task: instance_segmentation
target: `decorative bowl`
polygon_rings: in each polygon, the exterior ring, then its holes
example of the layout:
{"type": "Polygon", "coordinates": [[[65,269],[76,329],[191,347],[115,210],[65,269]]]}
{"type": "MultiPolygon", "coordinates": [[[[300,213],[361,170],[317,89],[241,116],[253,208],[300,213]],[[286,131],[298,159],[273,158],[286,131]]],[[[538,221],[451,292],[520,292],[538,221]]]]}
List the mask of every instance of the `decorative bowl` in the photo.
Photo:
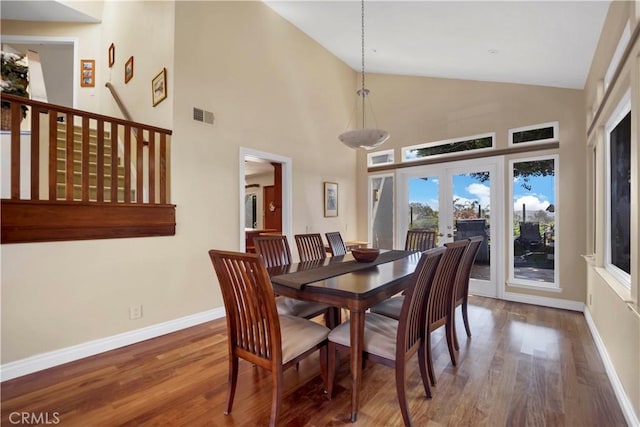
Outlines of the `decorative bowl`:
{"type": "Polygon", "coordinates": [[[353,249],[351,252],[353,256],[357,261],[362,262],[371,262],[375,260],[378,256],[380,252],[380,250],[376,248],[361,248],[357,249],[353,249]]]}

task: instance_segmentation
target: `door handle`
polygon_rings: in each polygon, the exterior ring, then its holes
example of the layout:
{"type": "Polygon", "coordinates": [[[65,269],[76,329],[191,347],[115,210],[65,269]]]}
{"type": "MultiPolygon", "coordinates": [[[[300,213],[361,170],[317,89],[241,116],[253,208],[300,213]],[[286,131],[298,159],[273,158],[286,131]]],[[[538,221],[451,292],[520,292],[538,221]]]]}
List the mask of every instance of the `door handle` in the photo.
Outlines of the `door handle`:
{"type": "Polygon", "coordinates": [[[454,236],[450,233],[449,234],[448,232],[447,237],[451,237],[450,238],[454,236]]]}

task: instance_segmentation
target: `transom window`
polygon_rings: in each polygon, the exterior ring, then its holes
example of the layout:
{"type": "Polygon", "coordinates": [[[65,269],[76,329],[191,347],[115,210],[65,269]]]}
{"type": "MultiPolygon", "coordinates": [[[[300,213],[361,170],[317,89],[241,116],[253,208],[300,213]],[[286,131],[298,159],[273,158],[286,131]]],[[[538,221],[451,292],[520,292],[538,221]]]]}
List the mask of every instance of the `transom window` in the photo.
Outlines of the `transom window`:
{"type": "Polygon", "coordinates": [[[559,122],[551,122],[551,123],[547,123],[511,129],[509,129],[509,144],[513,145],[525,143],[535,143],[554,142],[559,140],[559,122]]]}
{"type": "Polygon", "coordinates": [[[402,162],[411,161],[427,157],[440,157],[465,151],[476,150],[483,150],[492,149],[494,145],[495,133],[488,133],[479,135],[464,137],[453,139],[433,142],[410,146],[402,148],[402,162]]]}

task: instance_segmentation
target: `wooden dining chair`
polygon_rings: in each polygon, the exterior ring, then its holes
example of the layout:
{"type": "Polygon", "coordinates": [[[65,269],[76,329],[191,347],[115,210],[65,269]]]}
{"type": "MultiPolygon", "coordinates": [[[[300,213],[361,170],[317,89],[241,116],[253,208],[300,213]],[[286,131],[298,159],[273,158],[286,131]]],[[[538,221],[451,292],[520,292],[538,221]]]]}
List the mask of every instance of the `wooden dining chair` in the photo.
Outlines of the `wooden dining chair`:
{"type": "MultiPolygon", "coordinates": [[[[325,304],[307,301],[298,300],[293,298],[279,296],[276,300],[277,308],[279,314],[285,314],[310,319],[318,316],[324,314],[326,325],[332,328],[336,326],[340,321],[340,316],[335,313],[340,311],[325,304]]],[[[292,263],[292,257],[288,241],[286,236],[278,235],[263,236],[255,237],[254,242],[256,253],[262,256],[267,268],[287,265],[292,263]]]]}
{"type": "Polygon", "coordinates": [[[327,338],[330,330],[315,322],[297,317],[278,314],[271,282],[261,255],[214,250],[210,250],[209,254],[219,282],[223,297],[226,314],[229,360],[228,393],[224,415],[231,414],[237,384],[239,359],[243,359],[272,373],[272,405],[269,425],[274,427],[277,423],[283,390],[283,371],[320,349],[321,372],[326,385],[326,362],[327,338]]]}
{"type": "MultiPolygon", "coordinates": [[[[456,274],[463,254],[469,243],[468,239],[445,244],[446,249],[435,276],[433,285],[430,289],[430,294],[426,305],[422,309],[426,311],[427,327],[425,341],[428,367],[432,385],[436,384],[431,354],[430,339],[431,333],[440,327],[445,326],[445,335],[451,360],[453,365],[457,365],[457,358],[453,341],[452,328],[453,296],[453,290],[456,274]]],[[[395,319],[399,319],[405,296],[399,295],[388,299],[372,307],[369,311],[395,319]]]]}
{"type": "Polygon", "coordinates": [[[344,242],[341,236],[340,232],[326,232],[325,235],[327,239],[329,245],[330,251],[332,256],[341,256],[346,254],[347,250],[344,242]]]}
{"type": "Polygon", "coordinates": [[[312,233],[310,234],[297,234],[294,236],[298,250],[300,261],[303,262],[323,259],[326,258],[326,252],[321,234],[317,233],[312,233]]]}
{"type": "MultiPolygon", "coordinates": [[[[417,351],[423,385],[428,398],[432,396],[425,365],[424,343],[425,329],[425,312],[423,308],[439,264],[446,248],[435,248],[423,253],[409,284],[404,297],[399,320],[394,319],[374,313],[365,313],[363,358],[395,368],[397,396],[405,426],[413,426],[409,411],[406,392],[406,381],[407,363],[417,351]]],[[[333,329],[329,336],[327,394],[331,400],[337,367],[337,350],[348,350],[350,346],[350,325],[348,321],[333,329]]]]}
{"type": "Polygon", "coordinates": [[[407,231],[405,243],[405,250],[410,251],[424,251],[435,247],[436,243],[436,231],[424,230],[413,229],[407,231]]]}
{"type": "Polygon", "coordinates": [[[455,349],[459,351],[459,344],[455,324],[455,311],[458,306],[462,306],[462,315],[466,333],[469,338],[471,334],[468,317],[468,305],[469,285],[471,272],[481,245],[484,240],[484,236],[474,236],[469,239],[469,244],[463,255],[460,267],[457,272],[454,288],[453,312],[451,318],[453,323],[452,328],[455,349]]]}

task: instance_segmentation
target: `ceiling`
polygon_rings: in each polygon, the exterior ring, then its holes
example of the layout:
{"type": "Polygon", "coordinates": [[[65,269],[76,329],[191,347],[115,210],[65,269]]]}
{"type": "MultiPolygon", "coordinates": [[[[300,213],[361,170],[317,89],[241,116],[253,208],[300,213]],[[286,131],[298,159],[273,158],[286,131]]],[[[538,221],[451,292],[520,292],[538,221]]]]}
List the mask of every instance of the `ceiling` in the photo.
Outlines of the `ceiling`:
{"type": "MultiPolygon", "coordinates": [[[[602,0],[598,1],[380,1],[370,0],[365,3],[365,72],[503,82],[583,89],[610,2],[602,0]]],[[[357,1],[267,1],[267,5],[354,69],[361,70],[361,3],[357,1]]]]}
{"type": "MultiPolygon", "coordinates": [[[[586,1],[386,1],[368,0],[365,4],[365,72],[504,82],[583,89],[610,2],[606,0],[586,1]]],[[[361,2],[352,0],[330,1],[264,1],[267,5],[357,71],[361,70],[361,2]]],[[[95,22],[94,19],[56,1],[4,1],[0,2],[1,19],[79,22],[95,22]]]]}

